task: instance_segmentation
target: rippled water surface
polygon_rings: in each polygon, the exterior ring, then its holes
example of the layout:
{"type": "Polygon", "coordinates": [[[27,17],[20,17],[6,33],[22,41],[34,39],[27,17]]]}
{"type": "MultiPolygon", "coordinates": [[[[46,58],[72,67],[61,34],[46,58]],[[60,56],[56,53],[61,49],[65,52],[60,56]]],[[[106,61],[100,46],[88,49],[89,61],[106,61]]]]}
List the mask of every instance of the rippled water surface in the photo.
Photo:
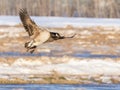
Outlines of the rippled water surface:
{"type": "Polygon", "coordinates": [[[109,84],[95,85],[62,85],[54,84],[42,85],[30,84],[32,85],[29,84],[25,85],[27,84],[23,85],[0,85],[0,90],[120,90],[120,84],[109,84]]]}

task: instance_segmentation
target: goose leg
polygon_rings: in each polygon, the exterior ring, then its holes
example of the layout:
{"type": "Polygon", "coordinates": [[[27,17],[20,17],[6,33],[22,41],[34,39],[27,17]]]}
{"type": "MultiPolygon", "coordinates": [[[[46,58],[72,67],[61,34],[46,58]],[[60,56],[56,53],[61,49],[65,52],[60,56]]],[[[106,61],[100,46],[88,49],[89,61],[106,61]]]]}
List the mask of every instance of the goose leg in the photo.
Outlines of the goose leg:
{"type": "Polygon", "coordinates": [[[27,48],[27,52],[33,53],[37,47],[38,46],[32,46],[34,47],[27,48]]]}

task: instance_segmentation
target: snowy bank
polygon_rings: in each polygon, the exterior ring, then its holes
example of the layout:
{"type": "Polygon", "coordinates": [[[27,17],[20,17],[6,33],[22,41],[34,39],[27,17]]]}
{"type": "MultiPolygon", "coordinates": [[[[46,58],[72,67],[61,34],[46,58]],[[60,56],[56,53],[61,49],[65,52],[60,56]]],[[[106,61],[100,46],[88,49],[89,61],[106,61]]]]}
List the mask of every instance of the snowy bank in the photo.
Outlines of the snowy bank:
{"type": "Polygon", "coordinates": [[[46,74],[50,74],[53,70],[62,74],[79,75],[99,75],[97,74],[102,75],[102,74],[105,75],[120,75],[120,62],[119,60],[117,61],[113,59],[84,59],[69,57],[62,57],[60,58],[56,57],[58,58],[53,57],[49,58],[51,57],[40,57],[38,58],[37,58],[33,60],[31,59],[27,60],[23,58],[19,58],[17,59],[11,64],[10,65],[6,63],[0,63],[0,72],[1,70],[0,74],[44,74],[42,73],[46,74]]]}
{"type": "MultiPolygon", "coordinates": [[[[96,18],[83,18],[67,17],[44,17],[32,16],[32,19],[39,25],[47,27],[64,27],[68,25],[71,25],[75,27],[88,26],[120,26],[120,19],[115,19],[99,18],[100,19],[96,18]]],[[[10,25],[14,26],[12,25],[17,25],[21,23],[21,22],[18,16],[0,16],[0,25],[10,25]]]]}
{"type": "Polygon", "coordinates": [[[0,65],[0,82],[1,84],[1,79],[13,80],[15,79],[16,81],[16,78],[24,80],[32,81],[34,82],[35,80],[42,83],[42,80],[45,80],[49,82],[47,83],[60,83],[61,80],[63,81],[61,83],[69,83],[69,81],[71,81],[78,83],[112,83],[120,83],[120,76],[119,78],[120,72],[120,61],[106,58],[107,59],[84,59],[67,57],[55,58],[40,57],[33,60],[29,59],[21,58],[16,59],[13,63],[9,64],[10,63],[1,62],[0,65]],[[54,81],[49,81],[52,80],[54,81]]]}

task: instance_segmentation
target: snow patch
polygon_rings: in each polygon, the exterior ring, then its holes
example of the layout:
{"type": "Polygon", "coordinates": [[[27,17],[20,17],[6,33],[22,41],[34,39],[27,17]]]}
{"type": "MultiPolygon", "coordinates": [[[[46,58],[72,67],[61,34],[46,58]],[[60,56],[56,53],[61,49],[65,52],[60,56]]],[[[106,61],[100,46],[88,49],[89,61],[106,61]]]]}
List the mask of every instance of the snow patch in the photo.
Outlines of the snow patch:
{"type": "MultiPolygon", "coordinates": [[[[47,27],[64,27],[68,25],[72,25],[73,27],[88,26],[115,26],[119,27],[118,26],[120,27],[120,19],[115,19],[99,18],[100,19],[96,18],[83,18],[67,17],[44,17],[32,16],[31,18],[39,25],[47,27]]],[[[8,25],[12,26],[20,24],[21,22],[18,16],[0,16],[0,25],[8,25]]]]}
{"type": "Polygon", "coordinates": [[[87,75],[85,74],[90,75],[120,75],[120,62],[113,61],[112,59],[110,60],[94,59],[91,60],[87,59],[70,59],[69,57],[69,61],[66,62],[66,61],[59,63],[55,63],[57,64],[51,62],[50,64],[45,64],[44,61],[40,60],[36,60],[32,61],[30,60],[26,60],[22,58],[20,58],[16,60],[13,64],[9,65],[5,63],[4,65],[4,63],[0,63],[0,72],[1,70],[0,74],[2,73],[9,74],[7,73],[14,74],[12,73],[17,74],[15,73],[20,74],[37,74],[35,73],[40,74],[48,74],[52,72],[53,70],[57,72],[62,74],[79,75],[87,75]]]}
{"type": "Polygon", "coordinates": [[[25,60],[22,58],[20,58],[16,60],[12,65],[13,66],[38,66],[44,64],[40,61],[36,60],[35,61],[25,60]]]}

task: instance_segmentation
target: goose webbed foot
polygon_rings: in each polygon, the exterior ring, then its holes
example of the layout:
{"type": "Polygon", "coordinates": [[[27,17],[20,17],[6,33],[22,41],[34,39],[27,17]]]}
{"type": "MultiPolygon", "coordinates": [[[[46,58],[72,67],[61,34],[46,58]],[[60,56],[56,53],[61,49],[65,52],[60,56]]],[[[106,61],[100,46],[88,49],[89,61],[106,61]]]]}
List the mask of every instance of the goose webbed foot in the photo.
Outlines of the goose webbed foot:
{"type": "Polygon", "coordinates": [[[34,49],[30,51],[31,54],[36,50],[34,49]]]}
{"type": "Polygon", "coordinates": [[[32,54],[35,50],[37,47],[38,46],[32,46],[34,47],[27,48],[27,52],[30,52],[32,54]]]}

